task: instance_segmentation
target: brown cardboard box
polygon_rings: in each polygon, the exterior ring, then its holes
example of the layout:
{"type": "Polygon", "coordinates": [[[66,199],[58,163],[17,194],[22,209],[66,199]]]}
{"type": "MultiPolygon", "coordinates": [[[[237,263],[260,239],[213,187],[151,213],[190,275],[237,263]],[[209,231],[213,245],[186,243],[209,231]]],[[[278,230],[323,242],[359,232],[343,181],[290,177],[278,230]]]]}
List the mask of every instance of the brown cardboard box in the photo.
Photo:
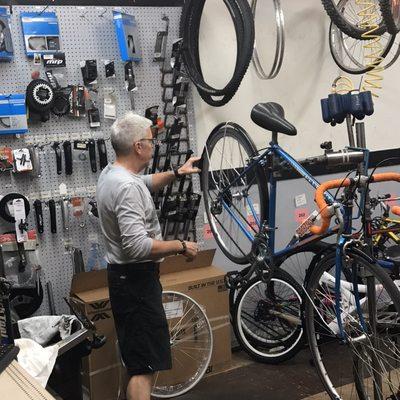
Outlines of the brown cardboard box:
{"type": "MultiPolygon", "coordinates": [[[[192,262],[187,262],[183,256],[168,257],[160,266],[161,281],[164,291],[177,291],[188,295],[200,304],[205,310],[212,328],[214,341],[212,358],[207,373],[214,373],[228,368],[231,360],[231,347],[228,294],[224,284],[224,271],[212,265],[215,250],[199,252],[197,259],[192,262]]],[[[107,271],[94,271],[75,275],[72,282],[71,296],[88,317],[94,322],[99,332],[107,336],[107,343],[101,349],[95,350],[83,361],[83,379],[84,385],[90,393],[90,400],[112,400],[116,399],[110,394],[118,391],[118,380],[112,377],[119,364],[116,348],[116,338],[107,285],[107,271]],[[106,389],[100,390],[103,385],[106,389]]],[[[171,383],[180,377],[171,373],[165,379],[171,383]]]]}
{"type": "Polygon", "coordinates": [[[164,292],[169,290],[180,292],[189,296],[199,303],[204,309],[209,320],[213,333],[214,346],[211,361],[207,372],[214,372],[225,369],[231,360],[231,344],[229,314],[229,303],[227,290],[224,283],[224,278],[225,272],[211,264],[216,250],[201,251],[193,262],[188,263],[183,256],[167,257],[160,267],[160,279],[164,292]]]}

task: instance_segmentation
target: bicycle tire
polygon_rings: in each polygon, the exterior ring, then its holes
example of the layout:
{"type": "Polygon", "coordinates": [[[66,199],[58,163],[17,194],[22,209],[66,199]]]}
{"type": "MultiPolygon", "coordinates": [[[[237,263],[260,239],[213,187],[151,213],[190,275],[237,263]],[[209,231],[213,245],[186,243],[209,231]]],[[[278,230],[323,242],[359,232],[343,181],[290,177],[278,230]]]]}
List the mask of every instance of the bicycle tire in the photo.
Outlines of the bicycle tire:
{"type": "Polygon", "coordinates": [[[287,272],[277,269],[268,283],[264,283],[258,278],[254,278],[241,290],[235,303],[235,309],[233,323],[234,333],[243,350],[257,361],[270,364],[277,364],[292,358],[302,349],[304,344],[303,327],[301,314],[302,294],[302,287],[287,272]],[[290,298],[281,301],[276,299],[276,290],[284,286],[290,298]],[[254,303],[255,292],[261,292],[253,315],[250,309],[246,311],[246,302],[254,303]],[[290,319],[298,319],[299,324],[293,323],[290,319]],[[283,314],[287,314],[288,320],[283,314]]]}
{"type": "MultiPolygon", "coordinates": [[[[316,369],[326,391],[331,399],[339,400],[344,399],[337,390],[342,390],[347,393],[354,393],[349,387],[350,383],[342,386],[343,382],[349,382],[354,383],[358,398],[365,399],[366,388],[364,379],[345,376],[332,376],[339,373],[347,373],[346,362],[353,364],[354,359],[358,360],[357,363],[364,362],[359,353],[351,354],[347,359],[343,351],[348,348],[343,346],[334,354],[340,357],[341,372],[337,368],[337,361],[329,360],[329,346],[333,345],[332,337],[338,337],[329,331],[329,324],[336,324],[334,310],[335,301],[333,297],[336,293],[323,295],[320,304],[315,301],[317,291],[321,291],[324,273],[335,267],[335,253],[322,258],[313,271],[307,284],[306,291],[304,320],[308,341],[316,369]],[[332,374],[328,372],[328,366],[336,367],[332,374]],[[318,304],[326,309],[315,312],[318,304]],[[327,357],[322,356],[326,349],[327,357]],[[316,329],[316,323],[322,325],[316,329]],[[338,387],[332,382],[338,382],[338,387]],[[329,340],[322,340],[327,336],[329,340]],[[329,315],[329,306],[332,311],[329,315]],[[332,320],[328,319],[331,314],[332,320]]],[[[387,273],[369,257],[357,250],[346,251],[352,260],[372,277],[378,280],[381,290],[378,297],[382,302],[386,297],[381,295],[384,291],[389,296],[388,307],[385,311],[390,310],[394,314],[397,321],[400,313],[400,292],[387,273]]],[[[345,325],[346,332],[351,338],[346,344],[352,343],[354,350],[364,339],[368,345],[371,340],[371,331],[363,340],[362,335],[354,338],[350,336],[357,333],[355,324],[352,320],[351,314],[347,313],[345,317],[345,325]]]]}
{"type": "Polygon", "coordinates": [[[397,17],[394,15],[392,6],[394,2],[391,0],[379,0],[379,4],[382,17],[385,24],[389,33],[395,35],[400,31],[400,8],[398,3],[397,5],[397,13],[398,13],[397,17]]]}
{"type": "MultiPolygon", "coordinates": [[[[349,22],[338,8],[337,5],[337,0],[321,0],[323,7],[333,23],[344,33],[352,38],[360,40],[364,40],[363,34],[365,34],[370,29],[362,29],[349,22]]],[[[379,36],[386,32],[386,27],[383,21],[381,21],[378,29],[373,33],[379,36]]]]}
{"type": "MultiPolygon", "coordinates": [[[[312,266],[316,261],[316,257],[326,251],[332,245],[321,241],[300,248],[286,256],[274,260],[275,266],[288,273],[301,285],[303,285],[310,270],[312,266]],[[310,253],[314,256],[309,259],[310,263],[307,263],[309,257],[304,255],[301,265],[297,256],[302,253],[310,253]],[[292,256],[296,257],[297,264],[297,268],[294,268],[295,261],[291,261],[292,256]]],[[[238,289],[234,288],[229,288],[229,302],[231,318],[233,322],[233,318],[236,298],[239,292],[242,288],[238,289]]],[[[241,271],[240,272],[243,277],[248,273],[250,266],[248,266],[241,271]]]]}
{"type": "MultiPolygon", "coordinates": [[[[334,48],[334,39],[332,39],[334,34],[334,29],[338,29],[333,22],[331,22],[329,32],[329,46],[331,55],[334,61],[339,68],[343,71],[350,74],[357,75],[363,74],[369,72],[374,68],[373,66],[362,68],[356,68],[356,66],[351,69],[349,67],[345,66],[343,62],[342,63],[334,48]]],[[[381,55],[382,59],[386,57],[390,51],[395,41],[395,35],[392,35],[386,45],[386,46],[381,55]]],[[[383,68],[385,69],[392,65],[395,62],[391,61],[383,68]]],[[[393,60],[397,60],[398,56],[397,52],[393,60]]]]}
{"type": "MultiPolygon", "coordinates": [[[[224,228],[216,214],[212,212],[212,196],[209,191],[215,183],[213,183],[216,174],[210,169],[210,162],[209,158],[220,139],[230,138],[237,141],[238,145],[242,147],[248,157],[256,156],[258,153],[253,142],[245,130],[238,125],[233,123],[222,123],[215,128],[207,139],[206,145],[203,151],[202,162],[201,187],[207,216],[214,238],[222,252],[232,261],[237,264],[244,264],[249,263],[251,251],[251,243],[244,245],[242,249],[224,228]],[[229,246],[224,242],[222,234],[228,236],[229,246]],[[235,246],[237,252],[233,253],[231,246],[235,246]],[[221,228],[216,228],[218,223],[221,228]]],[[[257,198],[259,202],[259,217],[260,221],[264,221],[266,217],[266,213],[268,209],[268,196],[267,179],[265,171],[259,164],[254,167],[254,176],[253,178],[256,182],[254,186],[258,194],[257,198]]],[[[235,168],[231,168],[228,174],[233,172],[237,173],[235,168]]],[[[229,208],[235,207],[233,199],[229,208]]],[[[223,176],[218,182],[225,180],[227,176],[223,176]]],[[[246,219],[244,222],[250,226],[246,219]]],[[[220,176],[225,175],[223,171],[220,176]]]]}
{"type": "Polygon", "coordinates": [[[180,35],[183,39],[182,48],[182,56],[186,71],[194,84],[197,88],[202,99],[210,105],[218,107],[227,104],[233,97],[237,91],[251,61],[253,51],[255,36],[254,20],[250,6],[246,0],[224,0],[231,16],[234,24],[237,40],[237,56],[234,74],[224,88],[220,89],[214,88],[205,82],[201,67],[199,51],[199,40],[200,22],[204,7],[205,0],[186,0],[183,7],[180,24],[180,35]],[[220,99],[215,99],[211,96],[218,97],[223,97],[220,99]]]}

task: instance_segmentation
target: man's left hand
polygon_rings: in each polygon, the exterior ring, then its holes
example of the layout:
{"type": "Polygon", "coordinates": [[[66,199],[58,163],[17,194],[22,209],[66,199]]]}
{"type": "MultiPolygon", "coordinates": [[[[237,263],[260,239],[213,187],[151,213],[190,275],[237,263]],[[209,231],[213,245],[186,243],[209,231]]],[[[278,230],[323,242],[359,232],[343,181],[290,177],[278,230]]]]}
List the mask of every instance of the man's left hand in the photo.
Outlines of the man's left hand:
{"type": "Polygon", "coordinates": [[[200,173],[201,171],[201,169],[192,165],[197,162],[202,158],[200,157],[192,157],[182,165],[178,170],[179,175],[187,175],[196,173],[200,173]]]}

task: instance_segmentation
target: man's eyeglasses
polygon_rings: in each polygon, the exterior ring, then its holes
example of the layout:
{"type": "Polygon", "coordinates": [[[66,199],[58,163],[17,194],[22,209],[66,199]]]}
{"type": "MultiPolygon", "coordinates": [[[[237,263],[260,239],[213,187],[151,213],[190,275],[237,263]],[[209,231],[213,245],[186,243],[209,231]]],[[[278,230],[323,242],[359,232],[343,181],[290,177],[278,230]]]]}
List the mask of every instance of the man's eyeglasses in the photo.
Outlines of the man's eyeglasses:
{"type": "Polygon", "coordinates": [[[144,138],[139,140],[140,141],[147,141],[152,142],[150,143],[154,146],[162,144],[161,143],[161,141],[155,138],[144,138]]]}

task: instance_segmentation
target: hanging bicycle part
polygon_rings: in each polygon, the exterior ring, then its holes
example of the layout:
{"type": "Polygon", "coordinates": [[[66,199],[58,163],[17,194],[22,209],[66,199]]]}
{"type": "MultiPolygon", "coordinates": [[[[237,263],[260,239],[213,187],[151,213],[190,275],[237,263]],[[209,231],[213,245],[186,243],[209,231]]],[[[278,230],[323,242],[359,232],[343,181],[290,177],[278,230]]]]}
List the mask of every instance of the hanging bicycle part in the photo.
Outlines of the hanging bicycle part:
{"type": "MultiPolygon", "coordinates": [[[[357,0],[349,0],[349,7],[346,8],[341,0],[321,0],[323,5],[333,24],[343,33],[352,38],[360,40],[365,39],[361,36],[368,31],[368,28],[360,26],[360,21],[357,16],[359,9],[358,5],[365,6],[365,2],[360,4],[357,0]]],[[[381,35],[386,32],[386,27],[382,20],[378,20],[378,27],[374,33],[377,35],[381,35]]]]}
{"type": "Polygon", "coordinates": [[[224,0],[234,23],[237,41],[237,57],[234,74],[224,88],[220,89],[215,88],[206,83],[204,79],[200,63],[199,46],[200,26],[205,0],[186,0],[182,11],[180,36],[184,39],[181,48],[183,59],[188,75],[197,88],[200,96],[209,105],[218,107],[227,104],[233,97],[238,89],[243,78],[248,68],[254,48],[254,21],[250,6],[246,0],[224,0]],[[213,96],[219,97],[217,100],[213,96]]]}
{"type": "MultiPolygon", "coordinates": [[[[260,79],[265,80],[273,79],[277,76],[280,71],[282,64],[284,56],[285,43],[284,24],[284,16],[280,1],[281,0],[273,0],[275,11],[276,38],[275,53],[274,60],[271,68],[268,74],[262,65],[258,51],[257,46],[257,38],[256,38],[254,46],[252,61],[254,67],[257,75],[260,79]]],[[[256,29],[257,29],[257,0],[252,0],[251,6],[254,17],[256,29]]],[[[265,23],[263,19],[261,21],[265,23]]],[[[257,37],[257,30],[256,35],[257,37]]]]}
{"type": "Polygon", "coordinates": [[[400,0],[379,0],[380,11],[384,22],[387,28],[387,31],[391,34],[397,34],[400,30],[400,0]]]}
{"type": "MultiPolygon", "coordinates": [[[[364,45],[365,45],[364,41],[352,38],[341,32],[332,22],[331,24],[329,34],[329,44],[331,54],[335,62],[340,69],[345,72],[356,75],[363,74],[373,69],[373,66],[368,66],[365,64],[364,53],[365,52],[364,45]]],[[[380,56],[386,60],[381,64],[384,69],[386,69],[392,66],[398,58],[400,54],[400,47],[398,43],[395,43],[395,36],[385,33],[381,37],[381,42],[383,49],[380,56]]],[[[342,0],[345,2],[348,0],[342,0]]]]}

